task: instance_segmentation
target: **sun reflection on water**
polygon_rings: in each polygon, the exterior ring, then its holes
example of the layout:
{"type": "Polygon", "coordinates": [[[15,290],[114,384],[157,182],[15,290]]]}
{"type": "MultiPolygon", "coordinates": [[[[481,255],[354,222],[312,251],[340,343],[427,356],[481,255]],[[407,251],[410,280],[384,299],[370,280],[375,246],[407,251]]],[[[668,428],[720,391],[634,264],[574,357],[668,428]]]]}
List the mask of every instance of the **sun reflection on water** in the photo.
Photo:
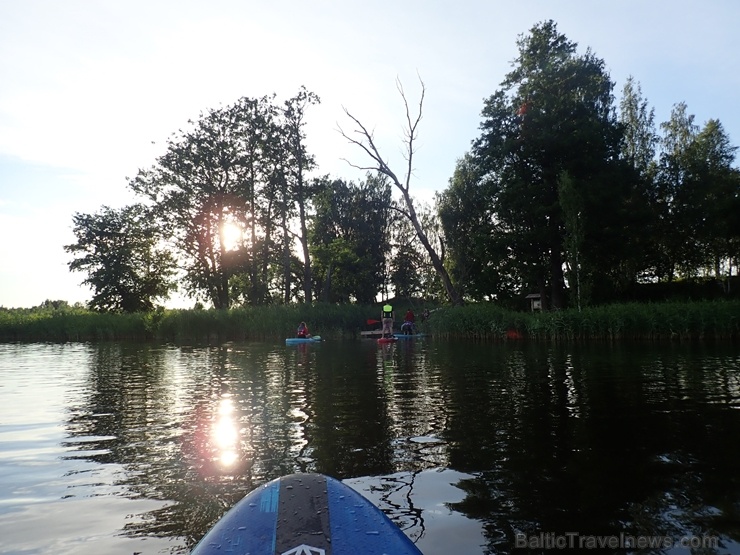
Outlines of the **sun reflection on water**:
{"type": "Polygon", "coordinates": [[[211,432],[213,445],[217,450],[217,459],[223,467],[228,468],[234,466],[239,457],[238,453],[239,441],[239,429],[235,417],[235,409],[232,397],[227,394],[219,402],[217,412],[217,417],[211,432]]]}

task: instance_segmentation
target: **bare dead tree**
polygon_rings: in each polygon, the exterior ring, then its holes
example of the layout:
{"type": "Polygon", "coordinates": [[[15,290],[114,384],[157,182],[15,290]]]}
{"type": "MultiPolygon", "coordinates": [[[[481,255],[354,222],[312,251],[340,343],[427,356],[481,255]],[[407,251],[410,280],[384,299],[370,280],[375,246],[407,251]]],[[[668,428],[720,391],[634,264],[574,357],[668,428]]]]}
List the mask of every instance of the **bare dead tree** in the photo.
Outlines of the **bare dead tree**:
{"type": "Polygon", "coordinates": [[[403,207],[399,210],[412,224],[418,238],[428,253],[434,268],[442,282],[450,301],[455,305],[462,305],[462,297],[454,286],[440,256],[433,247],[417,215],[410,192],[410,183],[413,170],[413,160],[415,144],[418,134],[418,127],[422,117],[425,87],[420,78],[421,92],[417,115],[412,115],[409,104],[400,80],[396,80],[397,88],[404,102],[406,118],[405,139],[404,143],[405,149],[404,157],[407,163],[405,176],[402,182],[381,155],[371,132],[353,115],[344,107],[344,113],[354,122],[355,128],[349,135],[339,127],[340,134],[351,143],[363,150],[373,163],[368,166],[360,165],[347,161],[352,167],[365,171],[375,171],[387,176],[401,193],[403,200],[403,207]]]}

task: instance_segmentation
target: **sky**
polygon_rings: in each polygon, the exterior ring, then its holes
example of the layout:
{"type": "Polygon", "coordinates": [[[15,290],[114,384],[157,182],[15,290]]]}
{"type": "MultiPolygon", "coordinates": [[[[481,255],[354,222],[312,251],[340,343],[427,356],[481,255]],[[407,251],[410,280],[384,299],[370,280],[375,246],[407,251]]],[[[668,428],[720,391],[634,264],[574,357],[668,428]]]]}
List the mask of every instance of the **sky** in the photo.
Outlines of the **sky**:
{"type": "Polygon", "coordinates": [[[80,284],[86,275],[67,270],[71,257],[62,247],[74,242],[72,215],[97,212],[103,205],[118,207],[137,201],[126,185],[139,169],[151,167],[164,152],[167,138],[209,109],[231,104],[239,98],[276,94],[279,101],[291,98],[304,86],[319,96],[322,104],[310,108],[306,130],[308,147],[318,163],[317,174],[358,181],[363,176],[348,163],[362,164],[368,160],[338,132],[353,130],[345,108],[373,131],[382,154],[403,175],[404,105],[396,85],[400,81],[412,108],[417,108],[422,80],[426,89],[411,185],[412,195],[427,203],[446,187],[457,163],[478,136],[484,100],[497,91],[517,55],[517,39],[539,22],[552,19],[582,55],[588,47],[606,63],[618,102],[627,76],[635,78],[659,123],[668,120],[673,106],[683,101],[699,126],[718,118],[734,145],[740,144],[740,32],[740,3],[735,0],[377,0],[373,1],[341,0],[0,0],[0,307],[32,307],[48,299],[87,302],[92,292],[80,284]]]}

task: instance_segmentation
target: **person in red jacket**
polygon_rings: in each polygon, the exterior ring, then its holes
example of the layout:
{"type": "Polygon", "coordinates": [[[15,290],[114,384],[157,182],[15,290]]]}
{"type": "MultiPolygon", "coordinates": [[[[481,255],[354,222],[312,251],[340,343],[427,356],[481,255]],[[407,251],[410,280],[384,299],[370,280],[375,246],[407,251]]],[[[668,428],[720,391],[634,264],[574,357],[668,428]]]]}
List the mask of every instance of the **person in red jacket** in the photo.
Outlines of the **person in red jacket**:
{"type": "Polygon", "coordinates": [[[297,337],[304,338],[310,337],[310,334],[308,329],[306,323],[302,321],[299,325],[297,331],[297,337]]]}
{"type": "Polygon", "coordinates": [[[408,321],[412,323],[415,323],[415,316],[412,310],[409,308],[406,313],[404,319],[406,321],[408,321]]]}
{"type": "Polygon", "coordinates": [[[409,308],[406,313],[404,317],[404,322],[401,329],[402,329],[403,333],[407,335],[411,335],[415,333],[415,316],[412,310],[409,308]]]}

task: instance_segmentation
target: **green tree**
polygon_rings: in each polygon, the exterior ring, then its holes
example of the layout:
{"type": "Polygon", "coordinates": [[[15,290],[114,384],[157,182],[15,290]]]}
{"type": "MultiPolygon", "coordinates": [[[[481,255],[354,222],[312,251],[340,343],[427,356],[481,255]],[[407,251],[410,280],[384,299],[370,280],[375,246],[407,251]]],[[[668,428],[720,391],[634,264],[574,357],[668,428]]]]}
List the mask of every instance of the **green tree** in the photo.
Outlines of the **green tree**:
{"type": "Polygon", "coordinates": [[[643,96],[640,84],[635,81],[633,77],[629,76],[623,88],[620,104],[619,120],[623,130],[623,137],[621,151],[623,157],[642,175],[648,175],[654,172],[656,149],[659,139],[655,126],[654,109],[649,107],[647,100],[643,96]]]}
{"type": "Polygon", "coordinates": [[[577,45],[558,33],[554,22],[548,21],[536,26],[518,41],[519,53],[512,70],[503,81],[502,88],[485,102],[480,136],[474,143],[473,156],[481,176],[480,185],[491,198],[486,204],[492,207],[491,244],[500,251],[493,259],[502,261],[506,248],[519,290],[536,287],[553,308],[563,307],[566,301],[564,267],[566,232],[559,194],[560,176],[566,171],[583,205],[583,225],[582,274],[592,282],[595,291],[608,291],[614,283],[614,272],[625,252],[621,242],[625,230],[624,214],[631,184],[625,177],[625,167],[619,159],[621,132],[613,110],[612,83],[602,61],[588,49],[584,55],[576,55],[577,45]]]}
{"type": "MultiPolygon", "coordinates": [[[[409,221],[397,213],[392,213],[390,227],[390,249],[387,279],[397,297],[410,298],[423,293],[423,270],[428,264],[421,249],[419,249],[415,231],[409,221]]],[[[386,298],[391,295],[384,291],[386,298]]]]}
{"type": "Polygon", "coordinates": [[[321,285],[321,300],[331,302],[348,302],[352,300],[363,303],[373,303],[383,284],[387,257],[389,250],[389,231],[391,191],[388,181],[380,176],[368,175],[365,181],[356,185],[340,180],[322,179],[319,184],[319,192],[315,199],[315,214],[310,229],[312,252],[315,262],[315,274],[321,285]]]}
{"type": "Polygon", "coordinates": [[[129,184],[131,189],[151,201],[161,225],[178,251],[184,267],[188,293],[197,296],[201,294],[219,308],[229,308],[229,278],[233,271],[226,263],[227,248],[224,231],[228,225],[249,225],[252,230],[250,248],[256,243],[255,184],[257,180],[255,166],[259,157],[258,146],[254,152],[249,149],[258,135],[249,132],[249,123],[255,123],[251,101],[242,101],[233,106],[207,111],[186,131],[181,131],[167,141],[167,150],[150,170],[141,170],[129,184]]]}
{"type": "Polygon", "coordinates": [[[47,299],[37,307],[33,307],[43,311],[48,310],[56,311],[58,310],[63,311],[71,308],[67,300],[55,300],[47,299]]]}
{"type": "Polygon", "coordinates": [[[233,253],[226,253],[225,260],[231,276],[237,281],[232,289],[239,292],[242,301],[253,305],[264,304],[269,297],[271,267],[274,262],[277,242],[274,234],[277,227],[274,223],[284,218],[287,208],[280,184],[284,183],[281,170],[285,155],[280,138],[279,112],[272,95],[257,99],[241,98],[235,106],[240,112],[238,119],[239,127],[231,138],[235,143],[237,155],[235,173],[238,179],[233,183],[238,204],[242,204],[245,211],[242,217],[237,209],[237,217],[231,219],[239,222],[243,220],[245,228],[244,241],[233,253]]]}
{"type": "MultiPolygon", "coordinates": [[[[309,251],[308,216],[308,206],[311,198],[315,193],[315,189],[308,186],[306,178],[307,172],[315,168],[315,159],[307,152],[304,132],[306,109],[309,105],[317,104],[321,101],[318,96],[303,88],[296,96],[285,102],[282,113],[283,117],[284,143],[283,152],[287,153],[289,160],[285,166],[288,189],[298,214],[298,240],[301,246],[303,261],[303,272],[302,281],[304,301],[309,304],[313,301],[312,286],[311,258],[309,251]]],[[[287,226],[284,226],[286,239],[287,239],[287,226]]]]}
{"type": "Polygon", "coordinates": [[[408,243],[398,247],[394,256],[391,261],[390,276],[391,283],[397,296],[404,298],[412,298],[422,292],[422,281],[419,269],[420,265],[417,251],[412,244],[408,243]]]}
{"type": "Polygon", "coordinates": [[[504,301],[515,287],[509,257],[511,245],[504,230],[494,220],[495,209],[493,202],[492,180],[484,179],[474,157],[467,153],[458,162],[447,189],[438,194],[436,206],[447,248],[445,262],[462,295],[473,300],[491,300],[504,301]]]}
{"type": "MultiPolygon", "coordinates": [[[[449,293],[442,278],[436,269],[435,262],[426,248],[416,239],[408,245],[413,246],[418,262],[417,270],[419,274],[421,290],[421,297],[439,302],[449,301],[449,293]]],[[[447,254],[448,250],[441,221],[435,207],[419,202],[418,215],[420,225],[428,239],[433,251],[439,253],[440,262],[447,268],[447,254]]],[[[462,284],[453,282],[455,289],[460,298],[460,302],[464,301],[462,284]]],[[[405,223],[411,223],[406,218],[405,223]]]]}
{"type": "MultiPolygon", "coordinates": [[[[132,189],[150,201],[177,251],[184,267],[187,290],[191,295],[206,297],[217,308],[229,308],[234,293],[252,304],[267,302],[275,275],[274,266],[280,258],[275,251],[283,247],[283,267],[289,268],[292,260],[291,241],[288,237],[295,202],[304,207],[303,174],[311,164],[302,144],[302,110],[305,103],[312,102],[314,97],[303,90],[282,112],[274,105],[274,96],[257,99],[242,98],[232,105],[207,111],[186,131],[181,131],[167,142],[167,151],[150,170],[142,170],[129,184],[132,189]],[[236,245],[228,243],[226,230],[235,228],[241,231],[236,245]],[[231,279],[243,273],[247,279],[231,279]]],[[[290,283],[286,278],[285,289],[290,291],[290,283]]]]}
{"type": "Polygon", "coordinates": [[[73,217],[74,226],[73,231],[77,239],[76,243],[64,246],[65,251],[76,256],[69,264],[70,271],[86,272],[88,277],[82,282],[92,288],[93,296],[89,304],[90,308],[101,311],[128,312],[148,311],[153,309],[155,300],[166,299],[175,288],[172,279],[175,271],[174,261],[169,252],[162,248],[158,228],[151,218],[148,210],[139,203],[119,209],[114,209],[104,206],[95,214],[76,213],[73,217]]]}
{"type": "Polygon", "coordinates": [[[625,236],[630,256],[625,257],[623,269],[626,280],[635,283],[640,280],[655,279],[657,269],[660,265],[661,239],[661,197],[656,178],[657,171],[656,150],[659,140],[655,125],[654,111],[643,96],[640,85],[630,75],[623,88],[619,114],[619,120],[623,133],[621,148],[621,157],[632,171],[631,179],[634,183],[633,194],[629,201],[629,208],[626,216],[631,223],[632,232],[625,236]]]}
{"type": "Polygon", "coordinates": [[[690,205],[697,191],[690,182],[692,148],[699,130],[694,114],[689,114],[686,104],[682,102],[674,105],[669,120],[661,124],[662,135],[657,182],[659,208],[659,236],[662,242],[660,262],[656,273],[659,279],[673,280],[678,274],[688,276],[694,274],[701,261],[694,239],[696,235],[692,227],[694,208],[690,205]]]}
{"type": "Polygon", "coordinates": [[[664,214],[666,233],[664,237],[670,279],[675,275],[690,277],[712,272],[717,279],[722,279],[724,271],[729,275],[737,253],[739,216],[740,174],[733,166],[737,147],[733,146],[719,120],[709,120],[702,129],[694,123],[694,116],[687,113],[686,104],[680,103],[674,107],[670,120],[664,124],[664,150],[661,160],[659,177],[663,187],[666,210],[664,214]]]}
{"type": "Polygon", "coordinates": [[[705,254],[704,267],[708,269],[728,287],[733,265],[737,266],[737,260],[740,253],[740,171],[734,167],[735,156],[738,148],[732,144],[722,125],[718,120],[713,119],[708,121],[698,135],[692,149],[694,162],[692,176],[694,188],[700,190],[695,202],[700,206],[701,213],[696,214],[695,227],[697,231],[697,241],[705,254]]]}
{"type": "Polygon", "coordinates": [[[319,282],[320,300],[324,302],[348,302],[349,287],[343,283],[343,275],[337,275],[337,267],[342,268],[347,264],[347,260],[354,257],[352,246],[344,239],[347,207],[349,200],[349,184],[341,180],[330,180],[328,176],[318,180],[317,184],[319,191],[314,200],[314,204],[316,212],[310,226],[311,254],[314,260],[314,278],[319,282]]]}

